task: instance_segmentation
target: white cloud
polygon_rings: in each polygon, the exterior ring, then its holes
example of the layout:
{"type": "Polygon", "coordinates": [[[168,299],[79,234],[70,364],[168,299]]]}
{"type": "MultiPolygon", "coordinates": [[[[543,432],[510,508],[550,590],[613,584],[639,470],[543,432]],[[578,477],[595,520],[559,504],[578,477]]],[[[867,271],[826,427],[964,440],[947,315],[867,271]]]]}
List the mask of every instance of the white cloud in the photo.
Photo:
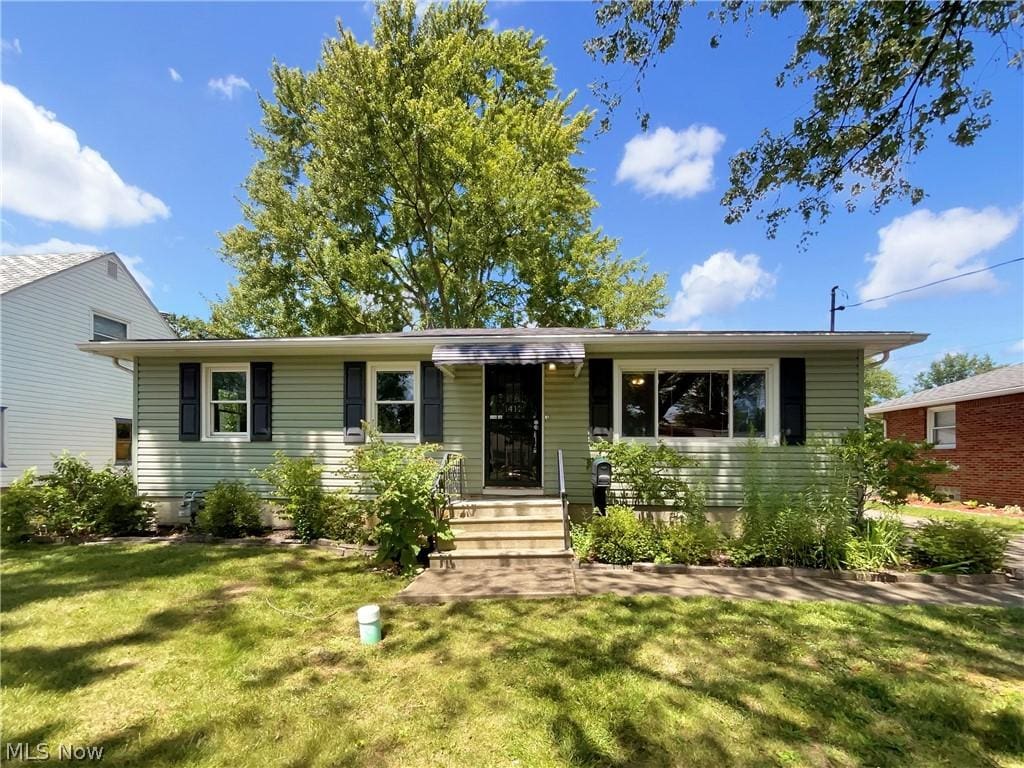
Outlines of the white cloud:
{"type": "Polygon", "coordinates": [[[14,38],[9,40],[6,38],[0,38],[0,49],[4,53],[11,53],[19,55],[23,52],[19,38],[14,38]]]}
{"type": "Polygon", "coordinates": [[[738,259],[732,251],[720,251],[711,255],[703,263],[692,266],[681,278],[681,289],[676,293],[668,314],[668,320],[683,323],[691,323],[701,316],[731,311],[744,302],[761,298],[771,293],[776,283],[775,275],[763,269],[756,254],[747,254],[738,259]]]}
{"type": "MultiPolygon", "coordinates": [[[[878,252],[867,257],[872,267],[867,279],[859,285],[860,300],[878,297],[984,267],[986,263],[981,255],[1007,240],[1017,228],[1020,221],[1020,212],[1006,212],[991,207],[980,210],[957,207],[936,214],[926,208],[895,219],[879,231],[878,252]]],[[[932,288],[907,294],[906,298],[920,298],[931,294],[991,290],[999,284],[992,272],[982,272],[932,288]]],[[[888,302],[882,301],[865,305],[870,308],[883,308],[888,302]]]]}
{"type": "Polygon", "coordinates": [[[239,90],[250,90],[252,86],[243,78],[234,74],[230,74],[224,77],[210,79],[207,86],[214,92],[219,94],[226,99],[233,99],[239,90]]]}
{"type": "Polygon", "coordinates": [[[651,133],[636,135],[626,143],[623,157],[617,170],[616,181],[630,181],[638,190],[651,195],[663,194],[681,198],[692,197],[711,188],[713,181],[714,156],[724,144],[725,136],[714,127],[694,124],[684,130],[674,131],[667,127],[660,127],[651,133]]]}
{"type": "MultiPolygon", "coordinates": [[[[82,253],[91,251],[108,252],[112,249],[100,245],[72,242],[58,238],[51,238],[46,241],[34,244],[20,245],[0,240],[0,257],[11,255],[82,253]]],[[[152,279],[141,270],[142,258],[137,256],[127,256],[118,254],[125,265],[146,292],[151,295],[154,287],[152,279]]]]}
{"type": "Polygon", "coordinates": [[[172,81],[179,83],[183,81],[183,79],[179,72],[173,67],[168,67],[168,73],[172,81]]]}
{"type": "Polygon", "coordinates": [[[57,120],[54,114],[34,104],[15,87],[0,82],[0,104],[4,117],[2,124],[0,174],[3,190],[3,207],[33,218],[53,222],[61,222],[92,230],[113,226],[129,226],[169,217],[171,211],[161,200],[139,188],[125,183],[106,160],[94,149],[80,144],[75,131],[57,120]]]}

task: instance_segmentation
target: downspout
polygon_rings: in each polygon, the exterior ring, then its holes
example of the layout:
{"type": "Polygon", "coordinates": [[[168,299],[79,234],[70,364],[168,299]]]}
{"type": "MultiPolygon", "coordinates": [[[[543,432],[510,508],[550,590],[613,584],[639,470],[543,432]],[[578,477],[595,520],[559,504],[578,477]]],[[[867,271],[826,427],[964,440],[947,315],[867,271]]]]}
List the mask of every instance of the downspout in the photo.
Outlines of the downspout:
{"type": "Polygon", "coordinates": [[[890,355],[890,351],[884,351],[880,359],[871,361],[865,363],[865,367],[874,368],[885,364],[889,359],[890,355]]]}
{"type": "Polygon", "coordinates": [[[134,374],[134,369],[122,365],[118,358],[112,358],[112,362],[115,367],[121,370],[134,374]]]}

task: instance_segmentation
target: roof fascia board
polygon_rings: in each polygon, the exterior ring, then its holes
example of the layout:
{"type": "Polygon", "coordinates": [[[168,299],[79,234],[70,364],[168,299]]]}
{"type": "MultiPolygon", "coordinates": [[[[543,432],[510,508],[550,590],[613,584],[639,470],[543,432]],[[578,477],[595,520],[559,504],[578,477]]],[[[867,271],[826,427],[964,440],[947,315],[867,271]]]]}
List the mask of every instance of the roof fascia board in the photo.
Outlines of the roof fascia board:
{"type": "MultiPolygon", "coordinates": [[[[139,341],[107,342],[83,342],[77,346],[84,351],[115,357],[146,356],[156,357],[189,355],[203,358],[236,354],[275,354],[289,355],[315,353],[379,354],[383,350],[428,353],[436,344],[537,343],[537,337],[524,332],[522,336],[486,337],[403,336],[370,338],[356,336],[273,339],[139,341]]],[[[822,335],[750,333],[709,333],[702,335],[651,334],[647,335],[611,335],[562,334],[543,337],[546,344],[562,340],[583,342],[588,354],[619,350],[652,349],[670,347],[676,351],[705,350],[710,347],[716,348],[761,350],[770,349],[857,349],[869,356],[917,343],[927,338],[927,334],[899,333],[822,335]]]]}

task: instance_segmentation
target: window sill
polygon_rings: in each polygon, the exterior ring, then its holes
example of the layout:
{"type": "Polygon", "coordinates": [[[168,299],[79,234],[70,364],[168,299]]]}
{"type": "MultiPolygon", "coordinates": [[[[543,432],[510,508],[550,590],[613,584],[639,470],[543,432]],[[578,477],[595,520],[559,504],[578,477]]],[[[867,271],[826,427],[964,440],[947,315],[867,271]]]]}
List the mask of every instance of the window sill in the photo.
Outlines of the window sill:
{"type": "Polygon", "coordinates": [[[202,437],[202,441],[217,442],[250,442],[252,437],[247,433],[242,434],[222,434],[206,435],[202,437]]]}
{"type": "Polygon", "coordinates": [[[956,444],[948,445],[941,445],[933,444],[933,450],[952,450],[956,448],[956,444]]]}
{"type": "Polygon", "coordinates": [[[410,434],[394,434],[378,433],[378,437],[385,442],[415,444],[420,442],[418,435],[410,434]]]}

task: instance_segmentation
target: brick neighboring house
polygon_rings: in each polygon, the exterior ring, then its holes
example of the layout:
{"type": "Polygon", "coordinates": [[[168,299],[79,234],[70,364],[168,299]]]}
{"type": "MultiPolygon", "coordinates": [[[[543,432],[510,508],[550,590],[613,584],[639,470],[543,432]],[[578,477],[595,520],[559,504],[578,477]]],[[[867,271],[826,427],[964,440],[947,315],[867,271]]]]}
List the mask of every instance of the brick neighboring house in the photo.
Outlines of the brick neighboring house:
{"type": "Polygon", "coordinates": [[[1024,363],[1004,367],[956,382],[884,402],[866,409],[867,416],[883,418],[887,436],[930,442],[935,446],[931,453],[935,458],[949,461],[956,469],[938,479],[938,488],[954,498],[998,505],[1024,505],[1024,363]]]}

